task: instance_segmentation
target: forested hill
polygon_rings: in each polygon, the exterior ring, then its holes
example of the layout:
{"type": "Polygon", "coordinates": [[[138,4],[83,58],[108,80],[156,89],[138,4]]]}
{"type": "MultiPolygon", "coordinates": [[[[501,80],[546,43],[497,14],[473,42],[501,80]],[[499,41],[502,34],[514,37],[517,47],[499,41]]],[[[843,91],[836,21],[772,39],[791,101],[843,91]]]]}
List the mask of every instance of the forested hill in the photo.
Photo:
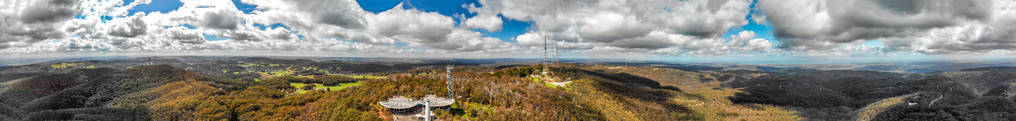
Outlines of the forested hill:
{"type": "MultiPolygon", "coordinates": [[[[32,78],[6,83],[10,86],[1,93],[0,119],[7,120],[382,120],[379,112],[388,112],[376,103],[394,95],[417,97],[445,90],[443,76],[436,76],[440,70],[421,69],[408,73],[394,74],[383,78],[362,80],[358,85],[339,90],[316,90],[306,91],[293,87],[291,83],[308,81],[323,82],[329,79],[318,77],[274,77],[257,80],[233,79],[207,75],[165,65],[139,66],[124,70],[105,68],[77,69],[63,73],[36,76],[32,78]]],[[[438,116],[445,119],[494,120],[623,120],[634,119],[657,120],[693,120],[706,118],[679,104],[669,100],[675,97],[691,97],[676,87],[662,86],[655,81],[622,73],[588,70],[577,67],[567,67],[555,68],[558,74],[573,80],[568,86],[552,86],[529,76],[538,67],[530,66],[520,66],[498,70],[486,67],[470,67],[457,72],[456,93],[461,95],[451,109],[438,111],[438,116]],[[483,73],[476,70],[488,70],[483,73]]],[[[445,93],[435,93],[441,96],[445,93]]]]}
{"type": "MultiPolygon", "coordinates": [[[[734,70],[701,70],[646,66],[620,66],[573,64],[563,64],[549,68],[553,73],[546,75],[538,74],[543,67],[538,65],[456,66],[454,70],[456,102],[447,110],[436,110],[436,117],[443,120],[716,120],[927,120],[1016,120],[1016,90],[1016,71],[1011,67],[996,67],[974,68],[957,71],[911,74],[867,71],[798,69],[770,71],[734,70]]],[[[82,66],[91,63],[62,63],[51,67],[67,69],[37,72],[5,70],[5,74],[18,76],[4,78],[0,86],[0,120],[222,120],[233,121],[256,120],[390,120],[392,114],[377,103],[393,96],[419,98],[429,94],[446,97],[445,68],[437,66],[398,67],[404,70],[376,73],[331,73],[318,68],[310,61],[298,61],[234,62],[212,62],[237,67],[220,71],[195,68],[189,64],[148,65],[113,68],[82,66]]]]}
{"type": "Polygon", "coordinates": [[[986,67],[978,68],[964,69],[960,71],[938,72],[922,74],[903,74],[883,72],[861,71],[829,71],[813,70],[780,74],[771,74],[757,78],[732,82],[726,84],[733,88],[743,88],[743,92],[729,98],[733,102],[744,104],[769,104],[799,111],[798,115],[808,120],[835,121],[862,120],[884,120],[888,121],[907,120],[1016,120],[1016,106],[1013,95],[1013,88],[1016,83],[1016,72],[1013,67],[986,67]]]}

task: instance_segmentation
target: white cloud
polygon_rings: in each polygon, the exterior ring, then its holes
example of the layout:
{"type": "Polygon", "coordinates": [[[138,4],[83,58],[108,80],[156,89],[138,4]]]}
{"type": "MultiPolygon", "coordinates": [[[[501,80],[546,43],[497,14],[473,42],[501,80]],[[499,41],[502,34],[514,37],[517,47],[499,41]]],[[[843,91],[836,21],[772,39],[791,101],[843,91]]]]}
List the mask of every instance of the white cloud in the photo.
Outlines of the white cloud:
{"type": "Polygon", "coordinates": [[[760,0],[756,8],[750,8],[751,0],[601,0],[579,1],[537,0],[480,0],[481,5],[464,5],[475,16],[471,18],[460,17],[461,23],[456,25],[455,17],[398,6],[388,11],[374,13],[365,11],[353,0],[250,0],[244,2],[259,6],[257,12],[246,14],[236,9],[230,1],[181,0],[185,4],[175,11],[144,13],[127,16],[129,8],[152,1],[140,0],[125,6],[118,0],[97,1],[73,0],[68,1],[50,0],[27,1],[19,0],[0,0],[0,16],[5,17],[0,24],[0,53],[125,52],[175,53],[236,52],[309,53],[324,54],[353,55],[508,57],[541,54],[544,39],[549,40],[548,45],[557,46],[568,54],[589,54],[580,56],[624,55],[624,53],[648,53],[667,55],[779,54],[784,53],[806,55],[858,55],[855,53],[907,53],[946,54],[969,53],[1007,53],[1016,48],[1016,26],[1016,2],[1003,0],[979,1],[929,1],[909,0],[888,2],[872,0],[760,0]],[[504,31],[502,18],[532,23],[524,34],[514,37],[514,41],[488,37],[471,29],[481,29],[491,32],[504,31]],[[743,31],[723,39],[728,30],[748,24],[748,19],[763,23],[770,23],[778,40],[759,39],[762,33],[743,31]],[[873,48],[865,46],[862,41],[879,40],[885,43],[885,47],[873,48]],[[205,41],[204,33],[228,39],[220,41],[205,41]],[[288,27],[259,29],[254,23],[263,25],[282,24],[288,27]],[[749,15],[751,9],[761,10],[761,14],[749,15]],[[111,16],[113,20],[103,21],[100,16],[111,16]],[[195,26],[195,30],[181,26],[185,24],[195,26]],[[79,13],[83,18],[74,19],[79,13]]]}
{"type": "Polygon", "coordinates": [[[768,52],[772,52],[777,51],[772,47],[775,47],[774,44],[770,43],[769,40],[757,38],[755,38],[756,34],[754,31],[742,31],[736,35],[732,35],[731,40],[728,44],[731,48],[736,50],[743,51],[749,51],[768,52]]]}
{"type": "Polygon", "coordinates": [[[7,0],[0,3],[0,15],[3,19],[0,23],[0,49],[12,47],[24,47],[40,41],[52,39],[59,39],[68,36],[60,27],[66,24],[63,22],[68,20],[80,10],[79,1],[73,0],[47,0],[27,1],[7,0]]]}
{"type": "MultiPolygon", "coordinates": [[[[455,53],[472,52],[505,53],[512,51],[531,51],[535,45],[531,32],[518,37],[518,45],[495,38],[483,37],[482,33],[469,30],[469,28],[478,28],[490,31],[500,31],[503,23],[498,15],[504,15],[512,19],[534,22],[536,32],[548,32],[554,41],[549,43],[577,51],[598,49],[602,51],[605,47],[645,51],[673,46],[693,46],[710,45],[706,47],[687,47],[693,49],[723,46],[706,42],[696,42],[696,38],[703,37],[707,38],[716,37],[728,28],[745,23],[743,17],[747,8],[747,0],[723,1],[692,1],[685,3],[670,1],[600,1],[589,3],[577,3],[595,7],[587,8],[557,1],[501,1],[497,3],[483,1],[485,7],[472,7],[470,11],[477,12],[479,16],[464,19],[463,27],[457,27],[451,17],[435,13],[397,7],[391,10],[375,14],[363,11],[353,0],[325,1],[248,1],[259,6],[256,14],[244,14],[236,10],[229,1],[203,1],[183,0],[185,4],[175,11],[164,13],[142,13],[101,23],[98,16],[126,16],[128,8],[151,1],[138,1],[124,7],[119,7],[120,1],[107,1],[103,4],[93,0],[82,4],[96,10],[81,12],[86,18],[69,20],[67,30],[75,36],[71,41],[56,41],[57,45],[75,45],[68,43],[79,42],[104,43],[102,51],[178,51],[227,50],[236,51],[259,50],[304,51],[329,50],[356,51],[365,48],[394,48],[393,43],[406,43],[413,51],[455,53]],[[281,23],[291,28],[259,30],[252,23],[268,24],[281,23]],[[549,5],[566,5],[570,8],[579,9],[566,12],[554,12],[532,11],[559,9],[549,5]],[[201,34],[209,34],[231,39],[226,41],[205,41],[201,34]],[[197,26],[197,30],[179,27],[184,24],[197,26]],[[690,16],[709,16],[704,18],[687,18],[690,16]]],[[[34,46],[32,41],[13,42],[26,48],[39,48],[55,46],[34,46]]],[[[8,52],[56,52],[43,49],[17,49],[8,52]]],[[[69,48],[65,51],[92,51],[85,49],[69,48]]],[[[59,35],[62,28],[52,27],[59,35]]],[[[396,49],[387,49],[391,52],[403,51],[396,49]]]]}
{"type": "Polygon", "coordinates": [[[885,40],[890,51],[917,52],[931,54],[947,54],[966,51],[982,52],[997,50],[1010,50],[1016,48],[1012,41],[1012,34],[1003,34],[1016,32],[1013,27],[1012,18],[1016,13],[1012,12],[1015,7],[1012,0],[938,1],[905,0],[899,1],[854,0],[760,0],[758,5],[773,25],[784,44],[784,48],[795,50],[815,50],[820,51],[835,50],[843,44],[878,39],[885,40]]]}
{"type": "Polygon", "coordinates": [[[432,12],[423,12],[411,9],[407,10],[397,6],[394,9],[374,15],[370,15],[366,17],[370,24],[367,27],[367,31],[371,33],[371,34],[394,38],[411,42],[441,42],[447,40],[447,35],[450,34],[454,28],[455,21],[450,17],[432,12]]]}
{"type": "Polygon", "coordinates": [[[544,45],[544,41],[548,41],[550,40],[545,40],[544,34],[542,33],[526,33],[520,35],[515,38],[520,45],[531,46],[538,46],[542,47],[544,45]]]}
{"type": "Polygon", "coordinates": [[[494,15],[481,14],[473,17],[466,20],[464,24],[468,27],[471,28],[477,28],[484,29],[490,32],[493,32],[500,31],[502,28],[503,21],[498,16],[494,15]]]}
{"type": "MultiPolygon", "coordinates": [[[[45,14],[59,17],[35,16],[8,18],[13,20],[28,19],[38,20],[33,22],[5,21],[4,25],[22,29],[3,29],[4,40],[14,40],[0,42],[0,49],[12,47],[17,48],[3,49],[3,53],[54,53],[77,52],[116,52],[185,53],[210,51],[229,52],[302,52],[367,53],[400,53],[414,55],[409,53],[445,54],[450,53],[508,53],[520,49],[515,45],[496,38],[482,37],[481,33],[472,31],[465,27],[457,27],[451,17],[432,12],[424,12],[413,9],[402,9],[401,7],[377,14],[365,12],[353,0],[287,1],[247,1],[259,6],[258,11],[253,14],[244,14],[236,9],[230,1],[211,1],[183,0],[184,5],[177,10],[166,13],[155,12],[149,13],[138,13],[132,16],[126,16],[128,8],[151,1],[138,1],[126,6],[119,6],[122,1],[87,1],[79,4],[88,10],[75,6],[54,6],[53,10],[40,12],[80,13],[85,17],[81,19],[72,19],[73,14],[45,14]],[[262,30],[252,25],[255,23],[266,25],[281,23],[289,28],[269,28],[262,30]],[[221,41],[206,41],[202,34],[213,35],[228,39],[221,41]],[[396,42],[408,44],[408,50],[393,47],[396,42]],[[106,21],[100,20],[100,16],[113,16],[114,20],[106,21]],[[191,29],[181,25],[188,24],[197,28],[191,29]],[[69,36],[73,37],[57,40],[69,36]]],[[[36,2],[19,2],[5,5],[2,10],[2,15],[21,15],[22,11],[35,10],[23,6],[36,5],[36,2]]],[[[495,14],[494,21],[486,20],[476,24],[495,24],[480,27],[490,30],[500,30],[500,20],[495,14]]],[[[46,3],[50,1],[42,1],[38,4],[46,3]]],[[[16,1],[3,1],[7,3],[16,1]]]]}
{"type": "Polygon", "coordinates": [[[176,40],[181,43],[197,44],[201,44],[205,42],[207,42],[206,41],[200,33],[196,31],[193,31],[183,27],[173,27],[168,29],[167,28],[165,35],[168,35],[168,38],[175,40],[176,40]]]}
{"type": "Polygon", "coordinates": [[[144,13],[139,13],[134,16],[129,17],[126,19],[118,19],[109,23],[113,25],[109,32],[109,35],[121,37],[134,37],[139,35],[144,34],[148,31],[148,25],[140,18],[144,16],[144,13]]]}
{"type": "Polygon", "coordinates": [[[722,40],[718,38],[730,28],[747,24],[745,17],[748,13],[750,1],[746,0],[692,0],[684,1],[662,0],[644,0],[634,1],[612,0],[576,1],[515,0],[481,0],[483,7],[474,7],[470,9],[479,13],[490,12],[499,13],[507,18],[532,22],[535,31],[526,33],[516,37],[519,45],[528,46],[542,46],[543,32],[552,39],[563,42],[561,45],[584,45],[571,47],[569,51],[594,51],[588,49],[598,49],[602,51],[607,48],[618,49],[626,51],[638,51],[647,52],[665,48],[672,49],[680,49],[684,52],[697,51],[701,53],[717,53],[710,50],[723,51],[727,50],[709,48],[722,48],[726,46],[722,40]]]}

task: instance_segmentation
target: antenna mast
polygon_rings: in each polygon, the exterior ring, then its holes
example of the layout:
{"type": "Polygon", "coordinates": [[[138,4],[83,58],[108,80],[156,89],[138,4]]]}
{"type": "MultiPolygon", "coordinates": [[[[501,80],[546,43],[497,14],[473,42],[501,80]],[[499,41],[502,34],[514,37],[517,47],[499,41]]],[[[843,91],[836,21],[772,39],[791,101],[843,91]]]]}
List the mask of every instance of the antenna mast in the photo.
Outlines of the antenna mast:
{"type": "Polygon", "coordinates": [[[446,71],[447,85],[448,97],[450,98],[454,98],[453,85],[453,79],[452,75],[453,71],[453,66],[454,65],[450,64],[446,66],[446,71]]]}
{"type": "Polygon", "coordinates": [[[546,76],[549,72],[548,66],[547,68],[549,62],[548,57],[549,59],[547,44],[547,39],[548,41],[547,35],[548,34],[544,33],[544,56],[545,56],[542,64],[543,68],[543,70],[541,72],[542,75],[546,76]]]}
{"type": "Polygon", "coordinates": [[[557,42],[555,41],[557,40],[554,40],[553,47],[554,50],[553,57],[554,55],[553,60],[553,64],[556,68],[557,67],[560,59],[559,58],[559,51],[558,53],[559,49],[558,46],[559,46],[557,42]]]}
{"type": "MultiPolygon", "coordinates": [[[[626,69],[629,65],[628,66],[630,59],[629,61],[630,57],[624,57],[624,66],[626,69]]],[[[629,51],[628,54],[625,55],[627,56],[631,54],[629,51]]]]}
{"type": "Polygon", "coordinates": [[[548,58],[547,43],[547,36],[548,35],[544,34],[544,53],[545,57],[543,63],[545,66],[548,62],[548,58]]]}

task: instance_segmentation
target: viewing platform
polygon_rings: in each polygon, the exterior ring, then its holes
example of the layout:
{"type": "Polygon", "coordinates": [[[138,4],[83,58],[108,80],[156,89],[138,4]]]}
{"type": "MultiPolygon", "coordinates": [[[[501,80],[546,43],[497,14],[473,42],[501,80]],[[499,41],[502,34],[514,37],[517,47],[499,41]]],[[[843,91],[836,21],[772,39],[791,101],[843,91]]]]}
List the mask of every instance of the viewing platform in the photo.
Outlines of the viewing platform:
{"type": "Polygon", "coordinates": [[[431,118],[434,116],[431,112],[432,109],[437,108],[447,107],[454,103],[454,99],[445,98],[437,97],[434,95],[427,95],[420,100],[412,100],[412,99],[400,96],[389,98],[388,100],[379,102],[379,104],[389,109],[393,116],[392,115],[393,120],[398,121],[408,121],[424,119],[431,118]],[[429,115],[430,117],[425,116],[429,115]]]}

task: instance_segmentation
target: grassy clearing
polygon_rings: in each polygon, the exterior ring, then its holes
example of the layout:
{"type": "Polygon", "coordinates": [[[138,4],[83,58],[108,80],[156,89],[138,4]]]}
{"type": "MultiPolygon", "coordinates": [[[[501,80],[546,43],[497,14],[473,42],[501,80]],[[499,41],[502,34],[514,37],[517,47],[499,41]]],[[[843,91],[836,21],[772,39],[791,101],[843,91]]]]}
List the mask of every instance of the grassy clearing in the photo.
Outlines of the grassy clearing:
{"type": "Polygon", "coordinates": [[[544,83],[544,85],[552,88],[557,88],[557,86],[550,83],[544,83]]]}
{"type": "Polygon", "coordinates": [[[66,69],[70,68],[75,67],[82,64],[83,63],[62,63],[58,64],[54,64],[50,65],[51,68],[58,69],[66,69]]]}
{"type": "Polygon", "coordinates": [[[300,95],[312,90],[306,90],[300,89],[303,87],[308,85],[312,85],[314,86],[313,90],[324,90],[335,91],[343,89],[354,86],[357,86],[361,84],[361,82],[355,82],[351,83],[341,83],[340,85],[336,86],[326,86],[321,84],[315,83],[309,83],[311,84],[305,83],[289,83],[290,85],[291,86],[298,89],[298,92],[300,95]]]}
{"type": "Polygon", "coordinates": [[[544,81],[539,77],[533,76],[529,76],[531,77],[525,77],[527,78],[533,82],[535,84],[539,84],[537,85],[541,84],[544,85],[548,87],[555,88],[556,88],[560,87],[549,82],[544,81]]]}

